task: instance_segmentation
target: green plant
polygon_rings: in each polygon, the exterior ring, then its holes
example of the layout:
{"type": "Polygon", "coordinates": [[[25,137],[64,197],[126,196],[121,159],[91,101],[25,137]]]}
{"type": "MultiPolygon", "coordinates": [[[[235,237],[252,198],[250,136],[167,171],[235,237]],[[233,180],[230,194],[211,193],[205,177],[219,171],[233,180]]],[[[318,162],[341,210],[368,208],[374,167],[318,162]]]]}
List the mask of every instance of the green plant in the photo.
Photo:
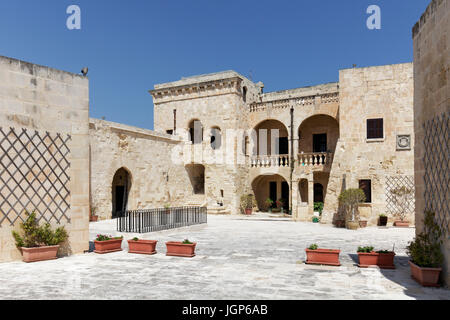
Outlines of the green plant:
{"type": "Polygon", "coordinates": [[[379,215],[379,217],[387,217],[387,215],[382,213],[382,214],[379,215]]]}
{"type": "Polygon", "coordinates": [[[186,239],[181,243],[184,244],[191,244],[194,242],[191,242],[187,239],[186,239]]]}
{"type": "Polygon", "coordinates": [[[313,217],[312,220],[312,222],[317,223],[321,220],[317,217],[313,217]]]}
{"type": "Polygon", "coordinates": [[[274,202],[271,198],[267,198],[265,202],[269,207],[272,207],[274,202]]]}
{"type": "Polygon", "coordinates": [[[441,238],[443,234],[442,228],[435,222],[435,213],[431,211],[425,211],[424,221],[424,227],[422,232],[416,236],[414,240],[410,242],[407,247],[407,253],[411,258],[412,262],[421,267],[429,267],[433,268],[440,267],[444,259],[444,257],[441,251],[442,240],[441,238]]]}
{"type": "Polygon", "coordinates": [[[324,206],[323,202],[314,202],[314,211],[316,211],[320,213],[321,214],[323,210],[323,206],[324,206]]]}
{"type": "Polygon", "coordinates": [[[170,204],[165,204],[164,207],[165,209],[169,209],[170,208],[170,204]]]}
{"type": "Polygon", "coordinates": [[[131,240],[136,241],[140,240],[138,239],[140,238],[135,237],[131,240]]]}
{"type": "Polygon", "coordinates": [[[318,249],[318,245],[316,244],[311,244],[308,249],[311,250],[317,250],[318,249]]]}
{"type": "Polygon", "coordinates": [[[282,207],[285,203],[285,199],[281,198],[277,200],[276,203],[277,207],[282,207]]]}
{"type": "Polygon", "coordinates": [[[396,202],[400,210],[397,211],[393,214],[397,217],[402,221],[405,219],[409,205],[408,199],[411,197],[414,191],[413,189],[403,186],[394,189],[390,191],[394,196],[396,202]]]}
{"type": "Polygon", "coordinates": [[[255,197],[251,194],[244,194],[246,195],[242,195],[240,199],[240,205],[242,210],[249,209],[251,209],[257,206],[257,203],[255,197]]]}
{"type": "Polygon", "coordinates": [[[36,218],[36,213],[34,210],[30,213],[27,211],[24,212],[27,216],[26,220],[20,224],[20,226],[23,232],[23,235],[21,235],[16,231],[11,231],[15,241],[17,249],[23,247],[30,248],[44,246],[48,246],[57,245],[67,240],[68,236],[67,232],[64,227],[59,227],[53,231],[49,223],[39,226],[38,222],[36,218]]]}
{"type": "Polygon", "coordinates": [[[97,234],[97,236],[95,240],[98,241],[105,241],[118,239],[122,239],[123,237],[124,236],[117,237],[113,237],[109,235],[97,234]]]}
{"type": "Polygon", "coordinates": [[[366,246],[364,247],[358,247],[358,248],[357,252],[366,253],[374,252],[373,251],[374,247],[372,246],[366,246]]]}
{"type": "Polygon", "coordinates": [[[358,208],[359,204],[363,202],[366,198],[363,189],[347,189],[340,194],[338,199],[342,205],[344,205],[347,210],[346,220],[357,221],[359,220],[358,212],[358,208]]]}

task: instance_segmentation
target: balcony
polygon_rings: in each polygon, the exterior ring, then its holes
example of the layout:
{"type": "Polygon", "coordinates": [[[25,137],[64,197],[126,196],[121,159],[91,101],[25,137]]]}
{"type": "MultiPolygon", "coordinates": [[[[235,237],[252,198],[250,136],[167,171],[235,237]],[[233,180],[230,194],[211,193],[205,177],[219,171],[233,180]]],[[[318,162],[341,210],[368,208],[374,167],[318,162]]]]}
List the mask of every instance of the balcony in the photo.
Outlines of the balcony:
{"type": "Polygon", "coordinates": [[[298,154],[298,162],[300,166],[326,166],[331,164],[333,157],[333,153],[331,152],[312,152],[304,153],[306,152],[302,152],[298,154]]]}
{"type": "Polygon", "coordinates": [[[288,153],[283,155],[262,155],[252,156],[250,159],[250,167],[255,168],[276,167],[289,167],[289,157],[288,153]]]}

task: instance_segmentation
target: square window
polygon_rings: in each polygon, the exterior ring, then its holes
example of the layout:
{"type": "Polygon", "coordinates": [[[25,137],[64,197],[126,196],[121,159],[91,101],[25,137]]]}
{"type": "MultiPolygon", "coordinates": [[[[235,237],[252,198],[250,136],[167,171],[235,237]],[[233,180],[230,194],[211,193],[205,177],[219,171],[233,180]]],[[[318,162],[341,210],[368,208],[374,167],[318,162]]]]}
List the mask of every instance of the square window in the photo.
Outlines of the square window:
{"type": "Polygon", "coordinates": [[[363,190],[366,197],[365,203],[371,203],[371,180],[365,179],[367,180],[359,180],[359,189],[361,189],[363,190]]]}
{"type": "Polygon", "coordinates": [[[378,118],[380,119],[367,119],[367,139],[380,139],[384,137],[383,128],[383,118],[378,118]]]}

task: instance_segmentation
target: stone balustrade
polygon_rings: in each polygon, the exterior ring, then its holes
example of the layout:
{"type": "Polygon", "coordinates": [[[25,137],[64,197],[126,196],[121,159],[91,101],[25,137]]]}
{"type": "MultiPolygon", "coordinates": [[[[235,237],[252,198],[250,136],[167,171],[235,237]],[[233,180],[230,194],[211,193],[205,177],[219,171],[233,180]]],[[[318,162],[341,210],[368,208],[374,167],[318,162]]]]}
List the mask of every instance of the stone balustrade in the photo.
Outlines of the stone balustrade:
{"type": "Polygon", "coordinates": [[[289,167],[289,155],[285,154],[286,155],[262,155],[252,156],[250,159],[250,167],[289,167]]]}
{"type": "Polygon", "coordinates": [[[302,166],[327,165],[330,164],[332,159],[333,153],[329,152],[318,152],[304,153],[298,153],[298,157],[299,165],[302,166]]]}
{"type": "Polygon", "coordinates": [[[324,104],[335,103],[339,102],[339,92],[332,92],[334,93],[329,93],[309,96],[292,98],[288,99],[281,99],[277,100],[254,103],[249,106],[250,112],[262,112],[268,109],[288,109],[292,106],[303,106],[314,105],[317,103],[324,104]]]}

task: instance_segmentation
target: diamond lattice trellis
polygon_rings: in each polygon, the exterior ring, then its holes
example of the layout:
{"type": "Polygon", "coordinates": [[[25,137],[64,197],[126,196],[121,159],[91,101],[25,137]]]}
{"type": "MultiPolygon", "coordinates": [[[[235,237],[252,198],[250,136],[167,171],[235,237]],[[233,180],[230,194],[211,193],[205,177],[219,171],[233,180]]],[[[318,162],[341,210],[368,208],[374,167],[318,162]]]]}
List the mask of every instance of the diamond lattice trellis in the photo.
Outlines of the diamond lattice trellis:
{"type": "Polygon", "coordinates": [[[411,194],[406,198],[407,205],[405,206],[407,214],[414,214],[415,208],[415,202],[414,191],[415,187],[414,182],[414,176],[392,176],[386,178],[386,207],[388,212],[394,215],[400,212],[402,209],[397,198],[391,191],[403,187],[412,190],[411,194]]]}
{"type": "Polygon", "coordinates": [[[447,112],[428,121],[423,124],[424,130],[424,155],[423,159],[424,171],[424,189],[425,209],[435,212],[435,217],[437,221],[446,233],[450,235],[450,224],[449,201],[450,203],[449,190],[450,179],[449,170],[450,148],[449,144],[450,136],[449,122],[450,112],[447,112]]]}
{"type": "Polygon", "coordinates": [[[70,179],[68,172],[70,164],[66,157],[71,153],[67,143],[71,138],[69,134],[65,137],[59,134],[51,135],[47,132],[43,135],[36,131],[32,132],[25,129],[18,130],[13,128],[6,130],[0,127],[0,227],[4,222],[8,222],[12,225],[18,220],[24,221],[24,210],[35,211],[38,220],[44,219],[48,223],[54,218],[58,224],[64,218],[70,222],[67,212],[70,208],[70,192],[68,186],[70,179]]]}

